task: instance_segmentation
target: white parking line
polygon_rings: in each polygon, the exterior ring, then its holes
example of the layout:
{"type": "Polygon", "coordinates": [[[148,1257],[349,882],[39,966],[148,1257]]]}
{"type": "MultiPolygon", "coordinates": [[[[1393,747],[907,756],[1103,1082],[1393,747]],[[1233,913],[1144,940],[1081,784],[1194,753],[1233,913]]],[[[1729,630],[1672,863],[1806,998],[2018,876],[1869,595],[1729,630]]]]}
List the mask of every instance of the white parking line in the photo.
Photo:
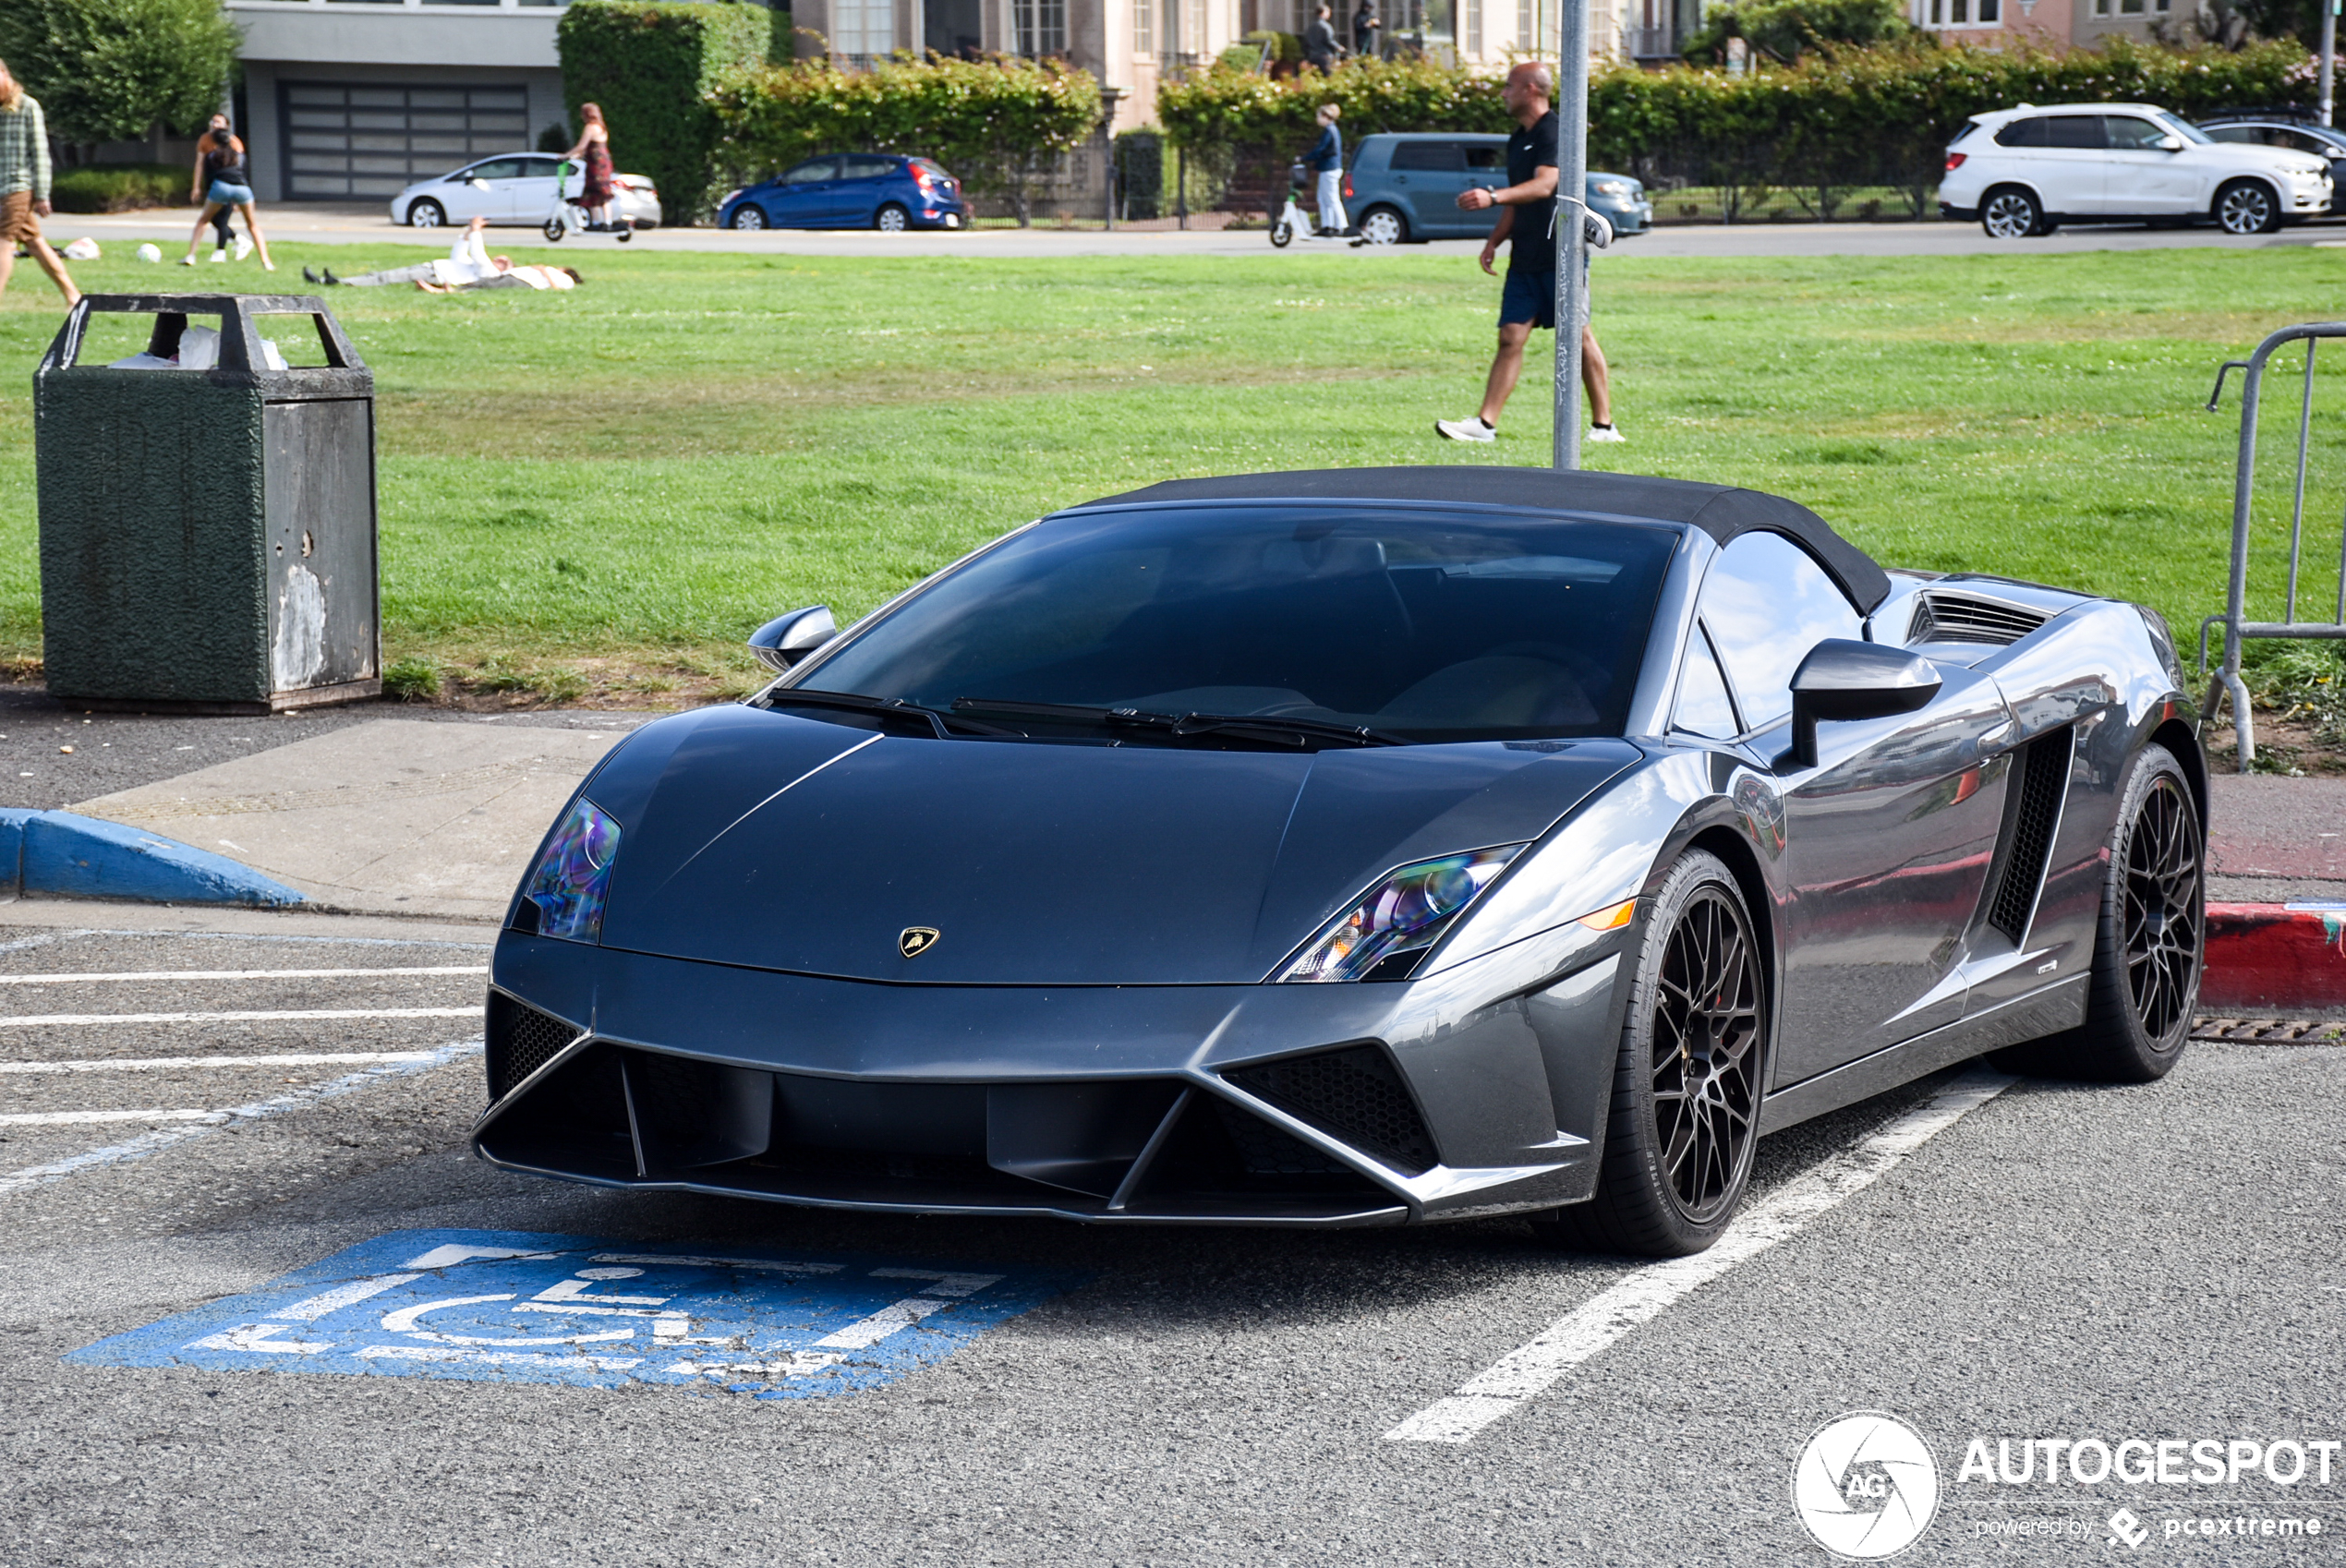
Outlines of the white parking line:
{"type": "Polygon", "coordinates": [[[206,982],[406,976],[486,975],[487,965],[388,968],[345,968],[297,970],[125,971],[73,973],[34,973],[0,975],[0,985],[202,981],[206,982]]]}
{"type": "Polygon", "coordinates": [[[230,1109],[222,1123],[195,1123],[151,1130],[120,1143],[70,1156],[62,1160],[0,1174],[0,1197],[30,1188],[64,1179],[81,1172],[139,1160],[179,1143],[212,1135],[221,1128],[268,1119],[292,1113],[381,1083],[427,1071],[459,1057],[479,1055],[484,1043],[476,1038],[444,1044],[429,1052],[425,1060],[378,1065],[320,1085],[230,1109]]]}
{"type": "Polygon", "coordinates": [[[330,1066],[429,1060],[429,1051],[395,1052],[296,1053],[250,1055],[212,1055],[110,1060],[103,1059],[41,1062],[0,1062],[0,1075],[65,1073],[130,1072],[223,1067],[330,1066]]]}
{"type": "Polygon", "coordinates": [[[47,1026],[248,1021],[293,1021],[477,1017],[483,1011],[479,1004],[466,1007],[272,1010],[117,1014],[66,1014],[0,1017],[0,1028],[47,1026]]]}
{"type": "Polygon", "coordinates": [[[199,1109],[135,1109],[0,1114],[0,1125],[19,1126],[62,1126],[138,1121],[150,1122],[226,1121],[228,1112],[199,1109]]]}
{"type": "Polygon", "coordinates": [[[1879,1179],[1923,1144],[2017,1080],[1980,1067],[1965,1073],[1931,1101],[1888,1124],[1853,1148],[1827,1158],[1746,1212],[1710,1250],[1644,1268],[1599,1295],[1447,1396],[1419,1411],[1384,1435],[1384,1441],[1468,1443],[1485,1428],[1549,1389],[1574,1367],[1616,1343],[1694,1290],[1802,1231],[1809,1223],[1879,1179]]]}

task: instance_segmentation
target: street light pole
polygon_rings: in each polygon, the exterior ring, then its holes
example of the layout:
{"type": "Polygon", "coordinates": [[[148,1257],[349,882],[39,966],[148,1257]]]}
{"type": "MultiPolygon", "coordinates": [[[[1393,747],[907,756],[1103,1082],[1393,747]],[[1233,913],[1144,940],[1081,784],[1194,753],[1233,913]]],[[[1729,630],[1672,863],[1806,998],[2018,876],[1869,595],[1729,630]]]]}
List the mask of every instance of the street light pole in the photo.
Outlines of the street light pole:
{"type": "Polygon", "coordinates": [[[2329,127],[2333,124],[2334,58],[2336,46],[2337,20],[2340,0],[2324,0],[2320,35],[2320,57],[2318,79],[2319,116],[2321,126],[2329,127]]]}
{"type": "Polygon", "coordinates": [[[1554,232],[1555,265],[1554,319],[1555,322],[1554,416],[1552,466],[1561,471],[1579,468],[1581,428],[1580,396],[1581,324],[1587,314],[1582,209],[1578,203],[1586,194],[1589,39],[1587,0],[1558,0],[1559,31],[1554,105],[1560,118],[1554,232]]]}

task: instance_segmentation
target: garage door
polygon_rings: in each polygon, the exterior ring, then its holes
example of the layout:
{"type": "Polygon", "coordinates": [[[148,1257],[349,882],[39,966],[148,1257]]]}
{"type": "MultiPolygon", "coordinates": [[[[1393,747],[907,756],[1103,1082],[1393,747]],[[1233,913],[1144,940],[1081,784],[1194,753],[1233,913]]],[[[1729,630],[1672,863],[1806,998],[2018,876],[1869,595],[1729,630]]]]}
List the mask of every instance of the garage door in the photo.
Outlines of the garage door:
{"type": "Polygon", "coordinates": [[[443,175],[478,156],[528,149],[527,92],[522,85],[447,87],[286,82],[280,87],[280,125],[285,127],[287,158],[286,196],[293,199],[387,197],[419,180],[443,175]]]}

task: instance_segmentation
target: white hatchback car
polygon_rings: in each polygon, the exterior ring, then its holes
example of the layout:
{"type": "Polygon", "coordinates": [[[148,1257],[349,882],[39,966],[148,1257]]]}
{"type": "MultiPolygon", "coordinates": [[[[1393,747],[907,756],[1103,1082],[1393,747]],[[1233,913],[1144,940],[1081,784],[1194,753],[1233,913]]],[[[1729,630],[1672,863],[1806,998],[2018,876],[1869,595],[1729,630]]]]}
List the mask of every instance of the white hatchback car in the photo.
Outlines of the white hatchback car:
{"type": "Polygon", "coordinates": [[[2207,217],[2232,235],[2260,234],[2328,211],[2333,189],[2328,164],[2319,157],[2285,148],[2220,143],[2168,111],[2142,103],[2085,103],[2045,108],[2030,105],[1975,116],[1949,146],[1939,199],[1942,215],[1960,221],[1978,220],[1992,238],[2051,235],[2063,222],[2190,221],[2207,217]]]}
{"type": "MultiPolygon", "coordinates": [[[[439,177],[408,186],[390,200],[392,222],[424,229],[466,222],[481,215],[491,224],[543,224],[553,206],[562,158],[554,154],[512,153],[480,160],[439,177]]],[[[635,175],[615,175],[617,216],[642,229],[657,226],[660,217],[657,190],[651,179],[635,175]]]]}

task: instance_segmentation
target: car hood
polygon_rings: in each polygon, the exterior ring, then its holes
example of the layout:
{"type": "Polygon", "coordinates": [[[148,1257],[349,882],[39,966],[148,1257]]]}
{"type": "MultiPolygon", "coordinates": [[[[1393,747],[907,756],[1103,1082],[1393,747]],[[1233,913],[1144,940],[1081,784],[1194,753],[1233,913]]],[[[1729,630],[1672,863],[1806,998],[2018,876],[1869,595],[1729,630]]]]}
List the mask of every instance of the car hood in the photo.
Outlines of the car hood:
{"type": "Polygon", "coordinates": [[[586,791],[623,827],[600,937],[605,947],[773,970],[907,983],[1147,984],[1255,983],[1390,867],[1445,852],[1534,838],[1642,754],[1622,741],[1486,742],[1295,754],[919,738],[735,706],[651,725],[606,759],[586,791]],[[903,958],[899,935],[915,926],[940,933],[927,951],[903,958]]]}
{"type": "Polygon", "coordinates": [[[2233,165],[2267,168],[2284,173],[2317,173],[2328,168],[2328,161],[2319,155],[2292,149],[2231,143],[2217,143],[2193,149],[2203,158],[2233,165]]]}

